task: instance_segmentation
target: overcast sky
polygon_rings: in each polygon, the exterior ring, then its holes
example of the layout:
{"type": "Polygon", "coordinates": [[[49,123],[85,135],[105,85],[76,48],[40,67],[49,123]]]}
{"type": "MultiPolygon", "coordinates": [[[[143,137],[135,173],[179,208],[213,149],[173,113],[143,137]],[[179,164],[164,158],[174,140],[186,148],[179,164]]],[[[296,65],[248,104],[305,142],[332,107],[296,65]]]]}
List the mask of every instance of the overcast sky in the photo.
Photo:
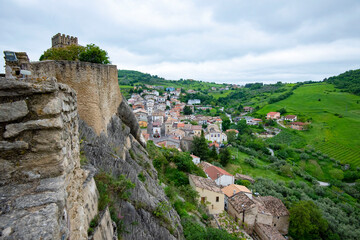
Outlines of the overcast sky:
{"type": "MultiPolygon", "coordinates": [[[[199,80],[243,84],[247,82],[291,82],[311,80],[319,81],[326,77],[339,74],[347,70],[360,68],[360,0],[205,0],[201,1],[177,0],[64,0],[0,0],[0,50],[26,51],[32,61],[36,61],[45,50],[51,47],[51,37],[58,32],[73,36],[77,36],[81,45],[93,43],[107,51],[112,62],[120,69],[136,70],[171,79],[189,78],[199,80]]],[[[4,66],[3,56],[0,62],[4,66]]]]}

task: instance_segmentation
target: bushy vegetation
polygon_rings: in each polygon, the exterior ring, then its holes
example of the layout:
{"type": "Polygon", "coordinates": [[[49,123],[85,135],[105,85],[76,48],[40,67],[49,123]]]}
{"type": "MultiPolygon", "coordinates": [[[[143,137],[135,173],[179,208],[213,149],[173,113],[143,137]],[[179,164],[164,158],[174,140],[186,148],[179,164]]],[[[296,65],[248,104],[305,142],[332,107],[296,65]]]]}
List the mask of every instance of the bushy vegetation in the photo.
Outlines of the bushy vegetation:
{"type": "Polygon", "coordinates": [[[41,56],[39,60],[41,61],[48,60],[60,60],[79,61],[96,63],[105,64],[110,64],[109,58],[106,51],[101,49],[97,46],[93,44],[88,44],[86,47],[74,45],[71,45],[60,48],[51,48],[45,51],[41,56]]]}
{"type": "Polygon", "coordinates": [[[336,87],[341,89],[357,95],[360,95],[360,69],[356,69],[358,70],[351,70],[341,74],[337,76],[329,77],[328,79],[324,79],[326,82],[334,84],[336,87]]]}
{"type": "Polygon", "coordinates": [[[271,195],[281,199],[290,210],[290,226],[289,233],[295,239],[357,239],[360,235],[360,207],[358,195],[360,188],[360,183],[357,183],[355,187],[345,185],[335,181],[329,188],[321,187],[317,185],[310,185],[303,182],[296,183],[292,181],[287,183],[280,181],[275,182],[271,180],[263,178],[258,178],[255,183],[250,187],[262,195],[271,195]]]}
{"type": "MultiPolygon", "coordinates": [[[[99,198],[98,207],[99,211],[103,211],[108,205],[110,211],[111,219],[115,222],[117,226],[118,236],[120,237],[124,229],[124,225],[122,220],[117,213],[115,206],[115,204],[118,199],[122,199],[127,200],[130,196],[130,190],[134,188],[135,184],[133,183],[123,175],[116,177],[104,172],[100,172],[94,177],[100,197],[99,198]]],[[[89,226],[93,229],[95,226],[89,226]]]]}
{"type": "MultiPolygon", "coordinates": [[[[154,166],[158,172],[159,179],[167,185],[164,189],[169,201],[178,213],[181,218],[181,222],[183,227],[184,233],[186,239],[230,239],[228,240],[239,239],[234,234],[232,235],[223,230],[215,228],[209,227],[209,216],[206,214],[205,207],[199,203],[199,195],[190,185],[186,173],[189,173],[203,177],[206,177],[205,173],[193,163],[189,153],[180,152],[176,149],[159,148],[154,145],[152,141],[148,141],[147,146],[147,150],[153,161],[154,166]],[[203,216],[199,219],[194,216],[203,216]]],[[[161,218],[169,207],[165,203],[160,203],[154,211],[154,215],[161,218]]]]}

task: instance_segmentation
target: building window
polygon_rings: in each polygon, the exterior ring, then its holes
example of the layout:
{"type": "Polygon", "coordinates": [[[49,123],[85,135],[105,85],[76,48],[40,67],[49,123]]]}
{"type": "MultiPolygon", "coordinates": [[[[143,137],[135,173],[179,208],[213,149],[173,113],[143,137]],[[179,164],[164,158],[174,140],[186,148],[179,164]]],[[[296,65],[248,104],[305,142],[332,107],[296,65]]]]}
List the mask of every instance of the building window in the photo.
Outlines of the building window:
{"type": "Polygon", "coordinates": [[[219,202],[219,197],[217,195],[216,199],[216,202],[219,202]]]}
{"type": "Polygon", "coordinates": [[[274,224],[274,228],[276,225],[277,224],[274,224]]]}

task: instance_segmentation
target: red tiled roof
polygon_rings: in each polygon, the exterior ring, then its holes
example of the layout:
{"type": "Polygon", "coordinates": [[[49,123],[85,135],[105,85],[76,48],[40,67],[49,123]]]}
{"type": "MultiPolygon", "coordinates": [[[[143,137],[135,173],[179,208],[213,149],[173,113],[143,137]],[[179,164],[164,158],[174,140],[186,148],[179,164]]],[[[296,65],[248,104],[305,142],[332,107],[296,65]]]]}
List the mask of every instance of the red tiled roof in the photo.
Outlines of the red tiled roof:
{"type": "Polygon", "coordinates": [[[233,132],[239,133],[238,130],[234,129],[227,129],[226,132],[230,132],[235,131],[233,132]]]}
{"type": "Polygon", "coordinates": [[[262,119],[254,118],[254,119],[251,120],[255,121],[262,121],[262,119]]]}
{"type": "Polygon", "coordinates": [[[232,176],[231,174],[224,170],[218,167],[214,166],[211,166],[209,167],[204,170],[211,179],[215,180],[219,178],[220,176],[225,175],[232,176]]]}
{"type": "Polygon", "coordinates": [[[296,115],[288,115],[284,118],[291,119],[295,119],[296,117],[296,115]]]}
{"type": "Polygon", "coordinates": [[[212,143],[209,144],[209,145],[211,148],[214,144],[216,148],[219,148],[220,146],[218,143],[214,142],[212,143]]]}
{"type": "Polygon", "coordinates": [[[268,115],[272,115],[281,114],[279,112],[269,112],[268,115]]]}

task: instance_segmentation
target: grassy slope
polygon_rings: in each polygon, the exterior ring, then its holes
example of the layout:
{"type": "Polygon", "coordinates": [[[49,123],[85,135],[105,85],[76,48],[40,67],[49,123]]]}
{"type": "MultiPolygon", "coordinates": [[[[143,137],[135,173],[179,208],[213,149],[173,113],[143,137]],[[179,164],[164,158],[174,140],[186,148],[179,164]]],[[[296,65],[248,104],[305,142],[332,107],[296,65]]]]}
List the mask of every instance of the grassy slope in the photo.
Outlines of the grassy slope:
{"type": "Polygon", "coordinates": [[[302,116],[313,118],[310,131],[299,133],[306,138],[308,142],[327,154],[342,162],[352,163],[357,166],[360,166],[360,138],[359,134],[360,130],[360,105],[356,101],[360,102],[360,97],[344,92],[336,91],[333,85],[325,83],[312,84],[304,85],[295,90],[293,95],[282,101],[268,105],[257,112],[261,114],[265,114],[271,111],[275,111],[285,106],[288,113],[293,113],[302,116]],[[342,118],[334,115],[341,114],[342,118]]]}
{"type": "MultiPolygon", "coordinates": [[[[286,182],[291,181],[297,182],[304,181],[303,179],[297,176],[294,177],[296,178],[292,178],[280,175],[276,171],[268,169],[255,168],[246,163],[245,163],[244,159],[251,157],[247,154],[239,151],[234,148],[231,147],[230,150],[232,156],[235,156],[235,159],[231,160],[229,164],[225,167],[225,170],[234,175],[237,173],[245,174],[253,177],[254,178],[258,177],[262,177],[271,179],[275,181],[281,180],[286,182]]],[[[262,161],[262,160],[255,158],[256,162],[258,166],[265,166],[270,164],[270,163],[262,161]]]]}

